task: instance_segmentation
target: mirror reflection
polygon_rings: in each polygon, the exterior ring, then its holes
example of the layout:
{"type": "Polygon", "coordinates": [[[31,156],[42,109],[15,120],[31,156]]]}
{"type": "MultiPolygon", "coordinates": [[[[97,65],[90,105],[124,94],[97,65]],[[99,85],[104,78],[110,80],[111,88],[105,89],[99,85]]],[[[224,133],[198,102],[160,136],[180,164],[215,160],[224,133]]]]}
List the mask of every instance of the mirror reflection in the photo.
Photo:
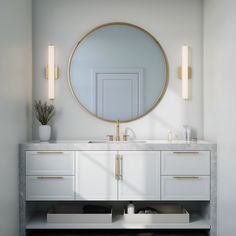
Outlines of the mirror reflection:
{"type": "Polygon", "coordinates": [[[114,121],[119,120],[124,122],[133,120],[143,116],[151,110],[157,105],[164,94],[167,84],[168,71],[166,58],[163,50],[157,40],[146,31],[136,26],[124,23],[111,23],[96,28],[86,35],[77,45],[73,52],[69,62],[69,81],[72,91],[79,103],[91,113],[99,118],[110,121],[114,121]]]}

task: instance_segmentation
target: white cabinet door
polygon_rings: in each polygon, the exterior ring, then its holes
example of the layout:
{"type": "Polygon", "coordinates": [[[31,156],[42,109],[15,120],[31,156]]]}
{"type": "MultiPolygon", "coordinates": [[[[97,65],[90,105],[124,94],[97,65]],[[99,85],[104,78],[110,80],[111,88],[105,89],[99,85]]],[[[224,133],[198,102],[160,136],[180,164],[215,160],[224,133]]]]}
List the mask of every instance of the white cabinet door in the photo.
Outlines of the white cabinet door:
{"type": "Polygon", "coordinates": [[[160,152],[156,151],[122,151],[118,153],[121,155],[121,177],[118,182],[119,190],[119,200],[160,200],[160,152]]]}
{"type": "Polygon", "coordinates": [[[74,177],[72,176],[27,176],[26,179],[26,200],[74,200],[74,177]]]}
{"type": "Polygon", "coordinates": [[[161,200],[210,200],[210,176],[162,176],[161,179],[161,200]]]}
{"type": "Polygon", "coordinates": [[[161,174],[164,175],[210,175],[210,152],[208,151],[162,151],[161,154],[161,174]]]}
{"type": "Polygon", "coordinates": [[[117,200],[117,181],[115,178],[115,160],[116,152],[112,151],[78,151],[76,155],[76,200],[117,200]]]}
{"type": "Polygon", "coordinates": [[[34,176],[43,175],[74,175],[74,152],[72,151],[27,151],[26,154],[26,175],[36,175],[34,176]]]}

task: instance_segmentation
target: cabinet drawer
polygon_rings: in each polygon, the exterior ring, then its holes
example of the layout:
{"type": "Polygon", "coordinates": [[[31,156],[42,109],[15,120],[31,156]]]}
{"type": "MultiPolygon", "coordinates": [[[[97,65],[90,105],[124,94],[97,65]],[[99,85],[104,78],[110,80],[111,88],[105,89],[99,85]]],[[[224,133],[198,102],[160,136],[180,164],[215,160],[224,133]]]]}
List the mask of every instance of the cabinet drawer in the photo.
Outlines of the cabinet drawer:
{"type": "Polygon", "coordinates": [[[64,152],[56,151],[49,151],[51,152],[42,151],[36,152],[38,151],[30,151],[26,152],[26,175],[74,175],[74,152],[72,151],[62,151],[64,152]]]}
{"type": "Polygon", "coordinates": [[[164,175],[210,175],[210,152],[208,151],[162,151],[161,156],[161,174],[164,175]]]}
{"type": "Polygon", "coordinates": [[[161,200],[210,200],[210,177],[208,176],[162,176],[161,179],[161,200]]]}
{"type": "Polygon", "coordinates": [[[70,176],[62,177],[64,176],[27,176],[26,179],[26,200],[74,200],[74,177],[70,176]]]}

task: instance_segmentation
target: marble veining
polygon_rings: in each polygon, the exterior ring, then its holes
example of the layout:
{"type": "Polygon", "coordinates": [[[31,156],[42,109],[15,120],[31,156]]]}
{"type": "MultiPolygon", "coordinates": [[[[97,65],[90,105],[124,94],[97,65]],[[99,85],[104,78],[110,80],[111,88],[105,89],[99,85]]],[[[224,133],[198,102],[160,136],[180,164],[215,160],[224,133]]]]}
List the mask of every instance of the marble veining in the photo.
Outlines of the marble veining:
{"type": "Polygon", "coordinates": [[[60,140],[54,141],[48,143],[33,141],[35,142],[24,143],[20,145],[22,150],[26,151],[33,150],[37,151],[38,150],[43,150],[47,151],[54,150],[83,150],[109,150],[113,151],[120,150],[141,150],[145,151],[166,150],[180,150],[184,151],[193,150],[212,150],[216,148],[216,145],[213,143],[201,140],[196,143],[187,143],[184,141],[178,140],[170,142],[166,140],[145,140],[145,142],[118,142],[96,143],[89,143],[88,144],[89,140],[73,140],[69,141],[60,140]]]}

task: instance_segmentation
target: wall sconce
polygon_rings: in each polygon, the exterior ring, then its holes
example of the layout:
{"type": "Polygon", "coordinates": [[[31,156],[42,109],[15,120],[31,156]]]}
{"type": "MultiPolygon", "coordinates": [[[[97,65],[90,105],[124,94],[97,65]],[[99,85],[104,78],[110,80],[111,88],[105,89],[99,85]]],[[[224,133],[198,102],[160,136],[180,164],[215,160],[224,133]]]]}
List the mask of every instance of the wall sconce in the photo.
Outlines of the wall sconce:
{"type": "Polygon", "coordinates": [[[189,92],[188,81],[191,77],[191,67],[189,65],[189,46],[185,45],[183,46],[182,47],[182,65],[178,70],[178,75],[179,79],[182,79],[182,98],[184,99],[188,99],[189,97],[189,92]]]}
{"type": "Polygon", "coordinates": [[[59,70],[57,66],[55,64],[55,60],[54,45],[49,45],[48,48],[48,65],[46,67],[46,79],[48,79],[48,98],[51,100],[55,99],[55,93],[54,84],[54,80],[58,79],[58,74],[59,70]]]}

